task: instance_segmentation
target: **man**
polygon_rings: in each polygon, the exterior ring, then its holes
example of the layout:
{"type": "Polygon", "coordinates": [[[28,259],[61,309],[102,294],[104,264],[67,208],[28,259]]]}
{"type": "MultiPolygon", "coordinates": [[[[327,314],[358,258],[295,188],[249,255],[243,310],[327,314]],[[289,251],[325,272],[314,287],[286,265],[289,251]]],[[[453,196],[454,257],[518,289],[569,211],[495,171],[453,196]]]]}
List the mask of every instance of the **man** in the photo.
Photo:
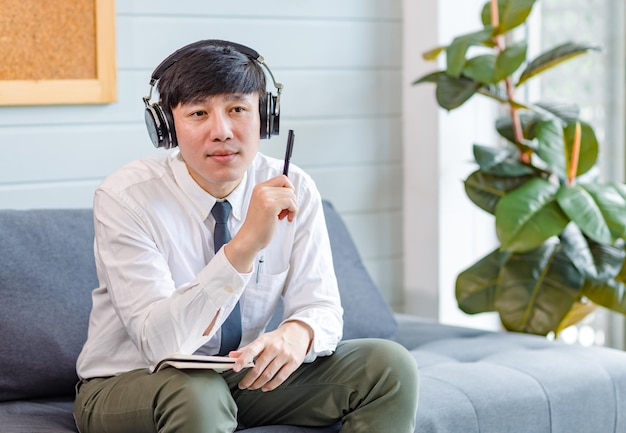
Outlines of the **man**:
{"type": "Polygon", "coordinates": [[[234,431],[239,424],[247,427],[272,424],[324,426],[342,422],[341,432],[413,432],[417,400],[417,369],[408,352],[393,342],[372,339],[341,342],[342,312],[320,197],[311,178],[293,165],[288,177],[282,174],[282,162],[258,153],[259,143],[269,119],[263,115],[278,116],[277,100],[266,93],[265,75],[255,52],[247,47],[222,41],[202,41],[175,52],[156,69],[152,84],[158,80],[160,104],[147,105],[148,124],[161,129],[150,134],[155,142],[175,149],[128,165],[104,180],[94,197],[95,253],[99,285],[94,291],[88,338],[76,364],[79,377],[74,415],[81,433],[120,432],[201,433],[234,431]],[[223,355],[238,358],[231,371],[163,369],[151,375],[147,368],[173,353],[223,355]],[[273,332],[264,331],[281,298],[284,305],[283,322],[273,332]],[[227,215],[222,222],[214,206],[227,215]],[[243,368],[253,360],[254,367],[243,368]]]}

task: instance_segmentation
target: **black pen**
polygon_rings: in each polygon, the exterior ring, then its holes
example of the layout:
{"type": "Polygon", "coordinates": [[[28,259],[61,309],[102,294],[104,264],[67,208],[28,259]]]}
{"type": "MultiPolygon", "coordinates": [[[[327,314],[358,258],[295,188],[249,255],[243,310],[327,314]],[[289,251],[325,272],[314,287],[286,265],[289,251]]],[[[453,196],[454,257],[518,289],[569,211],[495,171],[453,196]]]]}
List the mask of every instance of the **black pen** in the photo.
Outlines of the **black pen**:
{"type": "Polygon", "coordinates": [[[290,129],[288,135],[288,137],[284,162],[283,174],[286,176],[288,175],[289,167],[290,160],[292,155],[294,140],[295,136],[294,131],[290,129]]]}

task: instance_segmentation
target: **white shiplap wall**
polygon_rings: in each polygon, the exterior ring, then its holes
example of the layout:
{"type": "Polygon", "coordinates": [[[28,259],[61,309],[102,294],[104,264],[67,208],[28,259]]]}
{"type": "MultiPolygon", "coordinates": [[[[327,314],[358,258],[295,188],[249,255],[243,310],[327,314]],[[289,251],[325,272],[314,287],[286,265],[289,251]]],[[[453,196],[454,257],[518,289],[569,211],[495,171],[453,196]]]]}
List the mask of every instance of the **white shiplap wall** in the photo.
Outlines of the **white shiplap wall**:
{"type": "Polygon", "coordinates": [[[324,197],[331,200],[344,217],[368,268],[384,295],[394,308],[402,309],[402,197],[401,128],[402,0],[276,0],[214,1],[118,0],[116,5],[118,86],[118,102],[110,105],[72,106],[0,107],[0,208],[90,207],[94,188],[107,175],[126,162],[153,152],[144,127],[142,98],[147,92],[150,73],[163,58],[179,47],[195,40],[213,38],[231,40],[251,46],[264,56],[278,80],[285,84],[281,123],[282,134],[262,143],[262,151],[278,157],[282,157],[287,129],[294,129],[298,134],[292,162],[305,168],[315,179],[324,197]]]}

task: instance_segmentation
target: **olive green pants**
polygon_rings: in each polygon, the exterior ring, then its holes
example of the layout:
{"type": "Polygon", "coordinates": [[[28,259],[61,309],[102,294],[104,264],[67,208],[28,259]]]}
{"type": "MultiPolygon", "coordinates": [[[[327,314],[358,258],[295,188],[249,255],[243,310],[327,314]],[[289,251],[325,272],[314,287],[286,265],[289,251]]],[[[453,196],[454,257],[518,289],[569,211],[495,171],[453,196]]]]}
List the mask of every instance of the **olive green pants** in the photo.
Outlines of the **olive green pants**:
{"type": "Polygon", "coordinates": [[[238,425],[248,427],[271,425],[328,426],[342,421],[341,433],[413,433],[417,408],[418,378],[416,363],[406,349],[390,341],[379,339],[363,339],[341,342],[332,356],[318,358],[315,362],[303,365],[275,390],[267,392],[256,390],[241,390],[236,386],[245,373],[228,371],[220,374],[210,370],[178,370],[170,367],[151,375],[145,370],[136,370],[108,378],[96,378],[81,382],[78,386],[74,414],[80,433],[232,433],[238,425]]]}

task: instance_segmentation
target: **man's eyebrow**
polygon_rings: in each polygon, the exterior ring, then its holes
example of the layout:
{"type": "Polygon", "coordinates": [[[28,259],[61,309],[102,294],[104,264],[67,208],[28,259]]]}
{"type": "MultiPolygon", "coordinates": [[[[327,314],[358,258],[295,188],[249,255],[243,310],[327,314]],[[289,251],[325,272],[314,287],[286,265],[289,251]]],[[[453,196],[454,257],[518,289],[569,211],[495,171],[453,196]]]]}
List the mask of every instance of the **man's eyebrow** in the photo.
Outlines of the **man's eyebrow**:
{"type": "Polygon", "coordinates": [[[253,94],[243,93],[226,93],[219,95],[212,95],[204,97],[199,97],[191,100],[187,102],[181,102],[182,105],[197,105],[212,101],[213,100],[218,97],[223,97],[226,101],[241,102],[251,102],[251,98],[253,94]]]}
{"type": "Polygon", "coordinates": [[[250,98],[252,94],[240,93],[229,93],[224,95],[225,99],[238,101],[242,100],[246,100],[250,98]]]}

